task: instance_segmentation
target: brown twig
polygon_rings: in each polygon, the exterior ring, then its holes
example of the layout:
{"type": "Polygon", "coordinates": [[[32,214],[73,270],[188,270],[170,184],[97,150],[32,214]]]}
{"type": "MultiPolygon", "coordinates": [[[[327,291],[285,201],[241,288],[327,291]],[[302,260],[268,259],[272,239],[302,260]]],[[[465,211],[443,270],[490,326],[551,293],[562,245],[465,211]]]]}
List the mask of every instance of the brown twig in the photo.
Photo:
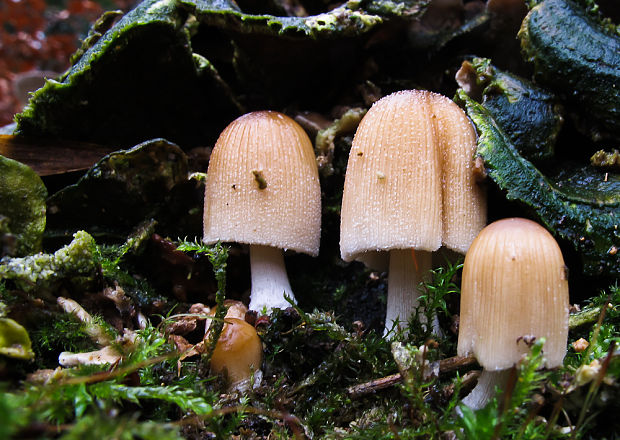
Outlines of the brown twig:
{"type": "MultiPolygon", "coordinates": [[[[398,373],[364,383],[349,387],[347,391],[348,395],[352,398],[358,398],[364,395],[372,393],[389,387],[401,382],[403,376],[399,373],[398,373]]],[[[456,356],[439,361],[439,370],[440,374],[454,371],[460,368],[473,365],[476,361],[473,356],[464,357],[456,356]]]]}
{"type": "Polygon", "coordinates": [[[362,396],[366,394],[373,393],[380,390],[390,387],[402,381],[402,375],[399,373],[397,373],[392,375],[385,377],[377,379],[361,384],[356,385],[348,388],[347,392],[351,398],[357,398],[362,396]]]}

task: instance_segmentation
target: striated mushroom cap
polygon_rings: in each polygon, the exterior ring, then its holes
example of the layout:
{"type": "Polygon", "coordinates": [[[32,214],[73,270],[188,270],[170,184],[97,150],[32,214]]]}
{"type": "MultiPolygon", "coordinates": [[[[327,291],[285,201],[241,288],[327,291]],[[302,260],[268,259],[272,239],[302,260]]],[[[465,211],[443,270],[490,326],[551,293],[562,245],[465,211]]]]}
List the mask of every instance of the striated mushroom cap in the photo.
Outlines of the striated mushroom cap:
{"type": "Polygon", "coordinates": [[[225,371],[230,381],[233,386],[245,380],[249,379],[253,371],[257,371],[261,368],[262,356],[262,344],[258,335],[254,327],[243,320],[235,318],[226,318],[223,329],[211,358],[210,368],[213,373],[222,373],[225,371]]]}
{"type": "Polygon", "coordinates": [[[311,141],[301,127],[286,115],[272,111],[258,111],[241,116],[226,127],[220,136],[212,152],[207,173],[204,210],[204,242],[210,244],[219,241],[264,245],[284,249],[290,249],[316,256],[319,250],[321,213],[320,189],[317,166],[311,141]]]}
{"type": "Polygon", "coordinates": [[[477,142],[477,135],[472,123],[460,107],[451,100],[443,96],[434,94],[435,99],[433,107],[440,148],[442,152],[442,198],[443,202],[442,217],[442,244],[447,248],[460,253],[465,254],[478,233],[485,227],[487,219],[486,213],[487,209],[485,189],[477,183],[475,167],[475,154],[477,142]]]}
{"type": "Polygon", "coordinates": [[[444,245],[463,254],[486,222],[486,204],[484,192],[475,182],[474,169],[474,156],[476,144],[476,134],[472,124],[462,110],[452,101],[441,95],[427,91],[409,90],[389,95],[376,102],[361,121],[352,143],[346,174],[341,215],[341,254],[345,261],[369,259],[368,252],[410,248],[433,251],[444,245]]]}
{"type": "Polygon", "coordinates": [[[534,337],[547,339],[543,348],[547,368],[561,365],[566,351],[568,328],[569,301],[566,268],[559,246],[547,230],[533,221],[520,218],[510,218],[497,221],[484,228],[473,242],[465,258],[462,280],[460,321],[458,343],[458,354],[462,356],[473,354],[485,369],[498,370],[510,368],[529,350],[527,343],[534,337]]]}

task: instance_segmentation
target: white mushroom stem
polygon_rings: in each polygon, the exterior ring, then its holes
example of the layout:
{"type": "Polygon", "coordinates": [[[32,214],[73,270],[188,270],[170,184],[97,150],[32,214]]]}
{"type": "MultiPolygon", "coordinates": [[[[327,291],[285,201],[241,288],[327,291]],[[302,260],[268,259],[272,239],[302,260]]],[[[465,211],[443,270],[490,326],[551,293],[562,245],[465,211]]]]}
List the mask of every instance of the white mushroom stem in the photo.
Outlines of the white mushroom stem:
{"type": "Polygon", "coordinates": [[[432,266],[431,252],[419,250],[405,249],[394,249],[390,251],[390,259],[389,263],[386,320],[385,333],[400,323],[406,326],[410,316],[415,310],[418,305],[420,295],[419,284],[423,281],[427,280],[432,266]]]}
{"type": "Polygon", "coordinates": [[[473,410],[478,410],[484,408],[492,398],[496,396],[496,388],[504,391],[511,373],[511,369],[496,370],[492,371],[483,369],[476,385],[472,391],[462,400],[462,403],[473,410]]]}
{"type": "Polygon", "coordinates": [[[294,302],[296,302],[290,285],[285,266],[282,250],[274,247],[259,245],[250,245],[251,285],[251,292],[249,309],[261,312],[265,311],[269,313],[275,308],[285,309],[291,305],[285,298],[285,294],[294,302]]]}

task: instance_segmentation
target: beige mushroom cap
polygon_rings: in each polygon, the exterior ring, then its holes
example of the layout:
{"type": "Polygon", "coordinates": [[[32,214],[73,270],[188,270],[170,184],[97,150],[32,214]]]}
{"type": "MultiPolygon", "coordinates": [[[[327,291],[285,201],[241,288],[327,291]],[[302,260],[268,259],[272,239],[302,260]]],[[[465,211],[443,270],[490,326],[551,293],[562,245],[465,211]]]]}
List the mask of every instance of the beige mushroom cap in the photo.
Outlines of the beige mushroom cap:
{"type": "Polygon", "coordinates": [[[475,183],[474,162],[476,134],[472,124],[462,110],[451,100],[441,95],[427,91],[409,90],[389,95],[376,102],[361,121],[352,143],[346,174],[341,215],[341,255],[345,261],[369,259],[368,252],[411,248],[429,251],[437,250],[442,244],[463,253],[486,222],[486,205],[484,191],[475,183]]]}
{"type": "Polygon", "coordinates": [[[207,173],[204,210],[204,242],[209,244],[219,241],[264,245],[317,255],[319,249],[321,212],[320,189],[317,166],[311,141],[301,127],[286,115],[272,111],[258,111],[241,116],[226,127],[220,136],[212,152],[207,173]]]}
{"type": "Polygon", "coordinates": [[[474,354],[480,364],[487,370],[499,370],[512,367],[529,349],[527,342],[532,337],[545,338],[544,353],[546,367],[555,367],[561,365],[566,352],[568,329],[568,312],[569,302],[566,269],[560,248],[550,233],[543,227],[532,221],[519,218],[510,218],[497,221],[484,228],[473,242],[465,258],[462,280],[458,354],[462,356],[474,354]]]}

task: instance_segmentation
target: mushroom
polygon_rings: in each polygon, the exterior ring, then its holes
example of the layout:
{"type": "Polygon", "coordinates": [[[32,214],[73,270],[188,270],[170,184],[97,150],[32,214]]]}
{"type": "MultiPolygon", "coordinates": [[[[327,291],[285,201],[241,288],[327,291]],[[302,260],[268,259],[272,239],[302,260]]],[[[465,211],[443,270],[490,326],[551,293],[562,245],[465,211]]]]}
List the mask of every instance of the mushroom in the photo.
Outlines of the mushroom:
{"type": "MultiPolygon", "coordinates": [[[[241,301],[226,299],[223,303],[224,306],[227,307],[225,319],[234,318],[244,320],[248,311],[248,307],[241,301]]],[[[212,319],[216,314],[218,306],[216,305],[207,312],[207,315],[212,318],[206,320],[205,327],[205,337],[208,333],[212,323],[212,319]]]]}
{"type": "Polygon", "coordinates": [[[418,284],[425,279],[431,267],[431,253],[443,246],[464,254],[473,239],[486,223],[486,201],[484,191],[476,183],[474,168],[476,133],[465,113],[452,101],[441,95],[427,91],[409,90],[392,94],[377,101],[363,118],[355,134],[349,156],[342,203],[340,245],[342,258],[346,261],[359,260],[375,268],[386,269],[385,260],[389,253],[388,299],[386,318],[386,333],[392,324],[407,320],[418,304],[418,284]]]}
{"type": "Polygon", "coordinates": [[[478,383],[471,393],[462,400],[464,404],[473,409],[483,408],[492,397],[496,386],[502,388],[511,369],[528,350],[533,338],[544,338],[544,366],[551,368],[561,365],[566,352],[568,331],[569,303],[567,273],[560,248],[552,236],[545,228],[530,220],[519,218],[510,218],[497,221],[484,228],[473,242],[466,256],[463,271],[461,293],[460,325],[457,351],[460,356],[474,355],[483,369],[478,383]]]}
{"type": "Polygon", "coordinates": [[[290,249],[316,256],[319,250],[321,214],[320,189],[318,171],[311,141],[301,127],[286,115],[272,111],[257,111],[241,116],[226,127],[219,137],[211,155],[206,181],[204,212],[204,243],[211,244],[218,241],[250,244],[251,284],[250,310],[270,312],[274,308],[285,308],[290,305],[285,297],[295,300],[287,275],[282,250],[290,249]]]}
{"type": "Polygon", "coordinates": [[[242,319],[226,317],[224,325],[212,355],[210,364],[211,372],[215,374],[224,373],[230,382],[230,389],[242,389],[247,388],[253,372],[259,371],[262,360],[262,344],[254,327],[242,319]]]}

